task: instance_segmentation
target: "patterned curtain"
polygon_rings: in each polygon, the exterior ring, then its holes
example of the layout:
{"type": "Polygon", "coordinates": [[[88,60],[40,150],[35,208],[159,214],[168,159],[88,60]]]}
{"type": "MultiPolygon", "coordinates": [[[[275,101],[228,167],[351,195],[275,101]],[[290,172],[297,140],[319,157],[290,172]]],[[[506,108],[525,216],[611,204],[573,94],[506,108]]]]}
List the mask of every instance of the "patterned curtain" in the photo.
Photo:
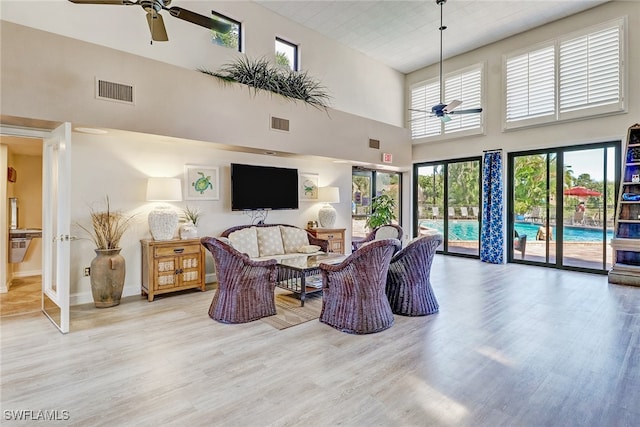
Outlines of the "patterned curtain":
{"type": "Polygon", "coordinates": [[[504,204],[503,199],[503,181],[502,152],[488,152],[484,154],[483,162],[482,183],[482,221],[480,251],[480,261],[498,264],[504,263],[504,236],[503,209],[504,204]]]}

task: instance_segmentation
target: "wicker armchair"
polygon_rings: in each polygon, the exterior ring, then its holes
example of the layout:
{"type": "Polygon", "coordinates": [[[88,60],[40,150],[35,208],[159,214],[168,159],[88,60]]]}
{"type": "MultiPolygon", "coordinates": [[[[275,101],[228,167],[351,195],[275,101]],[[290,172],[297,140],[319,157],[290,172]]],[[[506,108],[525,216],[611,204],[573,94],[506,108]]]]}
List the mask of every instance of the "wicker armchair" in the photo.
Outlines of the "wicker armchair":
{"type": "Polygon", "coordinates": [[[403,233],[401,226],[394,224],[386,224],[378,227],[371,231],[368,235],[363,238],[356,237],[352,239],[352,251],[355,251],[359,248],[364,244],[371,241],[391,238],[401,240],[403,233]]]}
{"type": "Polygon", "coordinates": [[[440,309],[430,283],[430,274],[432,262],[437,248],[442,242],[443,238],[442,234],[432,234],[415,239],[404,248],[393,256],[388,271],[386,286],[386,293],[393,313],[408,316],[422,316],[434,313],[440,309]]]}
{"type": "Polygon", "coordinates": [[[277,275],[276,260],[253,261],[245,254],[241,253],[227,244],[215,238],[205,237],[200,241],[212,254],[215,262],[218,282],[218,288],[209,309],[209,316],[213,319],[223,323],[245,323],[276,314],[275,299],[274,293],[277,275]]]}
{"type": "Polygon", "coordinates": [[[359,334],[364,334],[378,332],[388,328],[394,323],[394,317],[384,291],[389,263],[394,252],[400,248],[400,242],[396,239],[383,239],[369,244],[359,249],[339,264],[334,265],[320,264],[320,268],[323,280],[323,302],[319,321],[344,332],[359,334]]]}

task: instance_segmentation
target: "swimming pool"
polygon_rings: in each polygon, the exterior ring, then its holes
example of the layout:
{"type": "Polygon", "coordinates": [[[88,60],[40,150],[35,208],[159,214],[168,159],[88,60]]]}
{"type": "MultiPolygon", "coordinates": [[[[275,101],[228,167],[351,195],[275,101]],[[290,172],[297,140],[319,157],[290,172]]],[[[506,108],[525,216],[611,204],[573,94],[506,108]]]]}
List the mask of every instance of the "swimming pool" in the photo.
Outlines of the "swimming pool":
{"type": "MultiPolygon", "coordinates": [[[[449,240],[478,240],[479,236],[479,225],[477,221],[453,220],[449,222],[449,240]]],[[[569,226],[564,226],[564,241],[575,242],[602,242],[602,231],[597,229],[569,226]]],[[[516,222],[515,227],[518,234],[530,236],[529,239],[534,240],[540,225],[523,222],[516,222]]],[[[422,220],[419,224],[427,227],[436,229],[442,233],[444,225],[442,221],[422,220]]],[[[607,242],[613,238],[613,231],[607,230],[607,242]]],[[[556,231],[555,227],[551,227],[552,237],[556,241],[556,231]]]]}

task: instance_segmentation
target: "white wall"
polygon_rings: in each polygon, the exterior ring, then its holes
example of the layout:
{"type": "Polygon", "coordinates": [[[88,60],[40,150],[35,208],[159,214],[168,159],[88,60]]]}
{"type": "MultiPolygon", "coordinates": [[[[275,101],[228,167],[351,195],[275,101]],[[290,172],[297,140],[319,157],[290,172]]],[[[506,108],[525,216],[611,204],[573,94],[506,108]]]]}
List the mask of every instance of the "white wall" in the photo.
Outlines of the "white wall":
{"type": "MultiPolygon", "coordinates": [[[[483,150],[503,148],[506,152],[625,139],[627,128],[640,120],[640,48],[640,2],[628,1],[614,1],[578,14],[459,56],[446,61],[444,65],[445,72],[463,68],[476,63],[484,62],[486,75],[485,102],[485,135],[472,137],[426,142],[422,140],[413,141],[413,162],[418,162],[459,158],[481,154],[483,150]],[[628,59],[627,68],[627,113],[505,132],[502,131],[502,118],[504,114],[502,59],[505,54],[622,16],[628,16],[626,50],[628,59]]],[[[410,74],[406,78],[407,89],[413,83],[438,76],[438,67],[436,65],[410,74]]]]}
{"type": "Polygon", "coordinates": [[[336,158],[378,164],[382,151],[392,153],[395,167],[409,167],[411,160],[411,149],[406,129],[331,109],[327,111],[318,110],[301,103],[293,103],[277,95],[261,93],[254,95],[247,86],[238,84],[224,85],[215,78],[198,72],[3,21],[1,29],[2,56],[12,60],[2,62],[1,78],[2,90],[1,106],[3,115],[72,123],[78,125],[119,129],[246,147],[336,158]],[[135,105],[95,99],[95,78],[135,86],[135,105]],[[290,133],[269,131],[271,115],[290,120],[290,133]],[[380,151],[368,148],[369,137],[382,141],[380,151]]]}
{"type": "MultiPolygon", "coordinates": [[[[333,98],[331,104],[334,109],[402,127],[404,96],[404,75],[338,43],[288,20],[255,3],[248,1],[203,1],[181,0],[179,6],[206,16],[213,9],[241,22],[245,32],[245,53],[251,57],[273,57],[275,37],[281,37],[299,45],[301,56],[301,67],[327,87],[333,98]]],[[[78,39],[193,70],[204,68],[214,70],[238,55],[236,51],[211,44],[209,30],[162,13],[170,42],[149,43],[149,33],[144,10],[138,6],[90,5],[77,5],[64,0],[3,0],[0,4],[0,15],[3,20],[78,39]]],[[[179,86],[179,81],[171,80],[164,83],[179,86]]]]}
{"type": "MultiPolygon", "coordinates": [[[[71,221],[73,234],[84,239],[71,242],[71,304],[83,303],[92,301],[89,277],[83,277],[83,269],[88,266],[95,255],[93,244],[78,225],[90,226],[90,207],[99,208],[108,194],[112,209],[136,215],[132,226],[123,237],[121,244],[126,262],[126,276],[124,296],[140,294],[141,262],[140,239],[151,238],[147,223],[147,215],[154,205],[145,201],[146,181],[149,176],[177,177],[183,179],[185,163],[220,167],[220,201],[187,201],[171,203],[179,212],[186,206],[200,209],[203,214],[199,227],[200,236],[218,236],[224,230],[232,226],[250,223],[250,217],[240,212],[232,212],[230,204],[230,162],[297,168],[301,172],[319,174],[319,186],[339,186],[341,194],[341,203],[335,205],[338,215],[336,227],[347,228],[347,240],[350,235],[350,200],[348,196],[351,191],[351,166],[326,160],[309,160],[268,156],[219,150],[206,143],[189,141],[177,141],[171,138],[159,138],[155,136],[120,132],[115,132],[104,135],[89,135],[73,132],[72,137],[72,158],[71,221]]],[[[316,220],[321,203],[300,200],[300,208],[296,210],[272,211],[268,214],[268,223],[286,223],[304,228],[308,220],[316,220]]],[[[207,254],[207,274],[213,274],[213,259],[207,254]]]]}

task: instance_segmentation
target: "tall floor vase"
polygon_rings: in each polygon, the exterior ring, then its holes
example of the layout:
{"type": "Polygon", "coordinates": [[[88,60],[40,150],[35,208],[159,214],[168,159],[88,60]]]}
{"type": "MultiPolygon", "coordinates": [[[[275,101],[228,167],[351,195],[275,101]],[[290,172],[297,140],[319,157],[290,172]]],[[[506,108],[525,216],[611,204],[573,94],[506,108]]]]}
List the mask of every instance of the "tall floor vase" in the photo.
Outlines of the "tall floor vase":
{"type": "Polygon", "coordinates": [[[125,275],[125,260],[120,254],[121,248],[115,249],[95,249],[96,256],[91,263],[91,285],[94,303],[97,308],[104,308],[119,305],[123,290],[125,275]]]}

